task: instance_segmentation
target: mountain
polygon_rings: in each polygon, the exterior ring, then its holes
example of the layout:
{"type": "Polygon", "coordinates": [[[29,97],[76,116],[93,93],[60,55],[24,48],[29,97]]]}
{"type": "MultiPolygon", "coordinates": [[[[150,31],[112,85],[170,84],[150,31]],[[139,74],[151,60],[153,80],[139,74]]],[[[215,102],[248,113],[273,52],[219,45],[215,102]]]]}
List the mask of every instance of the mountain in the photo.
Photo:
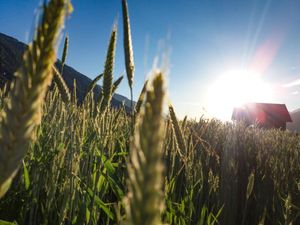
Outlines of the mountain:
{"type": "Polygon", "coordinates": [[[299,133],[300,133],[300,109],[297,109],[295,110],[291,112],[290,111],[290,115],[291,117],[293,122],[289,123],[287,123],[287,129],[291,131],[293,131],[299,133]]]}
{"type": "MultiPolygon", "coordinates": [[[[16,39],[6,35],[0,32],[0,87],[4,85],[8,81],[14,80],[14,73],[18,68],[21,62],[23,54],[27,47],[27,45],[21,42],[16,39]]],[[[69,66],[65,64],[64,68],[63,77],[67,85],[72,92],[73,88],[73,80],[76,79],[76,88],[77,96],[80,103],[84,96],[86,90],[88,86],[92,80],[86,76],[69,66]]],[[[123,101],[127,111],[130,111],[131,104],[129,99],[123,96],[118,94],[114,94],[111,103],[112,107],[120,107],[123,101]]],[[[95,92],[95,97],[101,90],[101,86],[97,85],[94,90],[95,92]]],[[[61,64],[58,59],[56,63],[57,68],[61,68],[61,64]]]]}

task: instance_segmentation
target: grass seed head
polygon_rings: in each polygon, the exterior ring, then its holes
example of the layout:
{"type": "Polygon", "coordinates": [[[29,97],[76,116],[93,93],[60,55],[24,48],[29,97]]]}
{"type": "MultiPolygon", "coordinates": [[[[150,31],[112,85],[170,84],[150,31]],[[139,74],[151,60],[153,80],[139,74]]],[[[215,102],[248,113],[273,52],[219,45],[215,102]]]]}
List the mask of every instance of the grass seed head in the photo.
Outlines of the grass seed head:
{"type": "Polygon", "coordinates": [[[163,167],[162,163],[163,131],[164,120],[163,117],[163,110],[165,94],[163,74],[158,72],[154,77],[152,85],[146,92],[146,101],[136,126],[135,133],[131,146],[131,163],[128,168],[129,172],[129,192],[128,196],[129,204],[127,214],[130,224],[135,225],[145,224],[148,225],[154,225],[161,224],[160,218],[163,207],[162,180],[163,167]]]}
{"type": "Polygon", "coordinates": [[[104,68],[103,77],[103,97],[100,108],[100,112],[104,112],[105,111],[107,107],[109,107],[112,96],[113,84],[113,74],[115,59],[116,44],[117,38],[117,28],[118,27],[114,26],[111,35],[107,52],[106,60],[104,68]]]}
{"type": "Polygon", "coordinates": [[[124,37],[124,46],[125,58],[125,62],[127,77],[130,89],[132,89],[133,84],[134,72],[134,61],[132,45],[131,32],[129,15],[128,10],[128,6],[126,0],[122,0],[123,21],[124,37]]]}
{"type": "Polygon", "coordinates": [[[5,115],[2,122],[0,142],[0,191],[1,189],[0,197],[4,195],[7,188],[3,189],[3,185],[6,185],[8,180],[13,178],[27,150],[29,143],[34,137],[34,130],[41,120],[41,107],[48,87],[52,79],[52,66],[56,60],[56,52],[55,48],[59,33],[63,25],[67,7],[68,0],[51,0],[44,8],[43,16],[41,22],[38,26],[34,41],[30,44],[23,57],[23,62],[17,73],[16,84],[10,95],[10,101],[5,111],[5,115]]]}

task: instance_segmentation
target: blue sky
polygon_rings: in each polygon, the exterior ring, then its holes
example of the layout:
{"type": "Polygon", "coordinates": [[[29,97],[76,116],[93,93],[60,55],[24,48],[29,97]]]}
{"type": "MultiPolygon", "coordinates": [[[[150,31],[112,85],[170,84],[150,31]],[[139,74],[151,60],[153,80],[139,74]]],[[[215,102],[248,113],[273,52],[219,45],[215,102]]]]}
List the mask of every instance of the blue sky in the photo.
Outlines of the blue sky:
{"type": "MultiPolygon", "coordinates": [[[[129,10],[131,20],[134,55],[136,68],[134,90],[134,97],[138,96],[144,81],[153,64],[154,58],[158,56],[163,62],[164,54],[168,56],[169,65],[168,83],[170,100],[174,105],[179,117],[187,114],[192,117],[199,117],[207,108],[209,99],[208,94],[212,85],[220,76],[228,71],[253,69],[258,71],[262,79],[269,84],[276,90],[269,101],[287,104],[289,110],[299,108],[300,76],[300,14],[298,10],[300,6],[300,1],[296,0],[191,0],[128,0],[129,10]]],[[[93,78],[102,71],[109,37],[114,21],[119,25],[115,78],[125,73],[122,43],[122,21],[121,0],[73,0],[74,11],[66,23],[64,33],[68,33],[70,37],[70,45],[67,63],[82,73],[93,78]]],[[[0,32],[10,35],[24,42],[31,40],[37,12],[41,0],[0,0],[0,32]]],[[[129,97],[128,81],[124,80],[118,92],[129,97]]],[[[218,95],[223,102],[221,95],[228,90],[224,89],[215,91],[215,111],[218,106],[218,95]]],[[[234,90],[234,84],[226,88],[234,90]]],[[[59,57],[61,51],[62,40],[59,49],[59,57]]],[[[254,84],[253,92],[257,91],[254,84]]],[[[224,110],[220,104],[220,111],[224,110]]]]}

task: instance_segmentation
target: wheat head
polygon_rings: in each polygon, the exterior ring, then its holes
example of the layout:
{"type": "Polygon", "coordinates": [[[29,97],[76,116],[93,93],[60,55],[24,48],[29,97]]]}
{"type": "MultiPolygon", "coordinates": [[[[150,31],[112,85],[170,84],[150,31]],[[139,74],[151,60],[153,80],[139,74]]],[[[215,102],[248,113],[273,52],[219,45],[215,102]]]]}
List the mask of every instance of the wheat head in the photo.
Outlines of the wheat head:
{"type": "Polygon", "coordinates": [[[84,96],[84,98],[85,100],[87,96],[93,91],[96,86],[98,81],[103,77],[103,73],[99,74],[98,77],[97,75],[93,81],[92,79],[92,81],[87,88],[84,96]]]}
{"type": "Polygon", "coordinates": [[[63,74],[63,71],[67,56],[68,49],[69,45],[69,38],[67,35],[65,38],[63,51],[61,61],[61,74],[63,74]]]}
{"type": "Polygon", "coordinates": [[[113,73],[115,57],[116,46],[117,36],[117,28],[115,25],[112,31],[108,48],[107,53],[106,60],[104,68],[103,77],[103,96],[100,108],[100,112],[101,112],[105,111],[107,107],[109,107],[112,96],[113,84],[112,85],[113,79],[113,73]]]}
{"type": "Polygon", "coordinates": [[[122,81],[123,80],[123,76],[121,76],[116,80],[114,81],[113,86],[112,93],[113,95],[122,81]]]}
{"type": "Polygon", "coordinates": [[[138,116],[140,112],[142,104],[144,103],[146,93],[148,81],[147,79],[144,84],[141,92],[136,105],[135,108],[135,115],[138,116]]]}
{"type": "Polygon", "coordinates": [[[182,131],[179,125],[178,120],[175,113],[174,109],[172,105],[169,105],[169,111],[172,124],[173,129],[175,134],[176,142],[181,154],[185,155],[186,151],[186,146],[185,139],[184,139],[182,131]]]}
{"type": "Polygon", "coordinates": [[[163,168],[162,161],[163,133],[163,127],[164,123],[163,114],[163,109],[165,92],[163,74],[161,73],[156,73],[151,86],[146,93],[146,101],[136,126],[135,133],[131,146],[131,162],[128,167],[129,177],[129,192],[127,200],[129,201],[129,205],[127,208],[127,218],[129,223],[133,225],[138,225],[142,224],[147,225],[156,225],[161,224],[161,212],[163,208],[162,179],[163,168]]]}
{"type": "Polygon", "coordinates": [[[70,102],[71,98],[71,95],[69,89],[64,80],[62,76],[56,68],[57,67],[53,66],[53,74],[54,72],[53,80],[56,85],[57,85],[58,89],[63,101],[66,103],[70,102]]]}
{"type": "Polygon", "coordinates": [[[128,8],[126,0],[122,0],[123,21],[124,37],[124,42],[125,62],[126,70],[129,86],[132,91],[133,80],[134,76],[134,62],[132,46],[131,32],[129,15],[128,10],[128,8]]]}
{"type": "Polygon", "coordinates": [[[46,91],[52,79],[52,66],[56,60],[56,53],[55,48],[61,27],[63,27],[64,19],[69,1],[65,0],[52,0],[44,8],[43,16],[40,24],[37,28],[36,36],[33,42],[30,44],[23,57],[23,62],[17,73],[16,83],[10,95],[10,101],[5,110],[1,128],[0,147],[0,197],[4,195],[10,185],[10,183],[16,172],[28,148],[30,142],[34,137],[34,131],[36,126],[40,123],[41,117],[41,108],[46,91]]]}

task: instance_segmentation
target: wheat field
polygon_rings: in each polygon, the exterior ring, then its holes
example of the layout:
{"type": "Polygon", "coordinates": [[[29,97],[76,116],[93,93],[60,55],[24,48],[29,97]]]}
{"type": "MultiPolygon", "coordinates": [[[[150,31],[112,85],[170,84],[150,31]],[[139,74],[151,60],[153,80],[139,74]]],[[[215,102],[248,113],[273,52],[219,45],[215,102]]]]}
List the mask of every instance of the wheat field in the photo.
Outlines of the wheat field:
{"type": "MultiPolygon", "coordinates": [[[[66,16],[73,10],[69,0],[52,0],[45,6],[42,19],[36,30],[35,38],[25,52],[22,65],[18,71],[16,81],[0,91],[0,224],[58,225],[63,224],[116,224],[149,225],[167,224],[182,225],[210,225],[214,224],[235,225],[269,224],[300,225],[300,137],[292,133],[278,130],[265,130],[254,127],[248,128],[241,123],[226,123],[213,119],[177,119],[176,112],[172,105],[167,105],[167,90],[164,73],[158,70],[153,71],[152,76],[146,81],[136,104],[132,104],[132,111],[128,112],[125,107],[115,108],[110,107],[111,98],[123,78],[115,79],[113,75],[116,44],[118,40],[117,26],[113,27],[111,34],[103,71],[89,86],[82,104],[77,103],[76,91],[69,90],[62,77],[63,68],[55,68],[57,40],[66,16]],[[102,81],[102,90],[97,99],[93,91],[98,81],[102,81]]],[[[126,73],[130,91],[134,88],[134,61],[127,1],[123,0],[124,51],[126,73]]],[[[67,56],[69,37],[66,38],[62,59],[63,66],[67,56]]]]}

